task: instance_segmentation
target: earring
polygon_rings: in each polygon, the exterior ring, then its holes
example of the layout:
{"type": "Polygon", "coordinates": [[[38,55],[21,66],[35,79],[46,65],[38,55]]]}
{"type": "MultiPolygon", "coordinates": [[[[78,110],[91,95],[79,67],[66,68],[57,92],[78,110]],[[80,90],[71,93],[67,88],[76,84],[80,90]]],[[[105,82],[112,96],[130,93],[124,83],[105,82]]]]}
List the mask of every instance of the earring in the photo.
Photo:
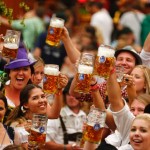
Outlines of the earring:
{"type": "Polygon", "coordinates": [[[21,107],[21,111],[24,113],[26,113],[26,111],[24,107],[22,105],[21,107]]]}

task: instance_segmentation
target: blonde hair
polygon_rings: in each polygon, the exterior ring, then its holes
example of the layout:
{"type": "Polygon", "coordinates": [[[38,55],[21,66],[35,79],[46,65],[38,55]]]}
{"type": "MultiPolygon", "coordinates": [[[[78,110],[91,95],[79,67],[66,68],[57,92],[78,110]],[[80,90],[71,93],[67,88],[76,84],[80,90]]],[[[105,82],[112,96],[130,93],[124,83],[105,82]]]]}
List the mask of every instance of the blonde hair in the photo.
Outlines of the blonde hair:
{"type": "Polygon", "coordinates": [[[146,89],[145,93],[150,94],[150,68],[147,67],[143,65],[139,65],[135,66],[135,68],[139,68],[143,71],[146,85],[146,89]]]}
{"type": "Polygon", "coordinates": [[[133,121],[134,122],[136,120],[144,120],[149,123],[149,127],[150,125],[150,114],[146,113],[138,115],[137,115],[133,121]]]}
{"type": "Polygon", "coordinates": [[[141,93],[143,94],[138,95],[136,99],[140,102],[144,104],[146,107],[149,103],[150,105],[150,95],[145,93],[141,93]]]}
{"type": "Polygon", "coordinates": [[[42,66],[40,65],[44,66],[45,65],[44,60],[40,57],[35,57],[36,61],[37,60],[35,64],[32,66],[35,68],[38,66],[42,66]]]}

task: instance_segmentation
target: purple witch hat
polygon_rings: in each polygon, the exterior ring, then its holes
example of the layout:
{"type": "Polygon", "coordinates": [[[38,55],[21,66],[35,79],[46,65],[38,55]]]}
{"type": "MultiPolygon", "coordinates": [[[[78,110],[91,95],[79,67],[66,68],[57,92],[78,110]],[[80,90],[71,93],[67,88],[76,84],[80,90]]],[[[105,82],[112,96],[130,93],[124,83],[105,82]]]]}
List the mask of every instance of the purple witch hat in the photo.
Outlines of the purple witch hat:
{"type": "Polygon", "coordinates": [[[24,67],[32,65],[36,62],[31,60],[28,58],[28,53],[26,49],[26,48],[21,45],[18,50],[17,56],[16,59],[15,59],[11,61],[7,64],[6,64],[4,68],[7,69],[11,69],[9,70],[14,69],[24,67]]]}

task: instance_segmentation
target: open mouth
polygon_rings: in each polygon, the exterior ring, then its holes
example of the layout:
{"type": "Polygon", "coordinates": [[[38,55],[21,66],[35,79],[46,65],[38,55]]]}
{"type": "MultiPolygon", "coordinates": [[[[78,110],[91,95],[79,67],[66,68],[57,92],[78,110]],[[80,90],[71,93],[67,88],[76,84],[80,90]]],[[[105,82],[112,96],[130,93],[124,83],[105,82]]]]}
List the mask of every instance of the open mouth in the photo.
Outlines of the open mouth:
{"type": "Polygon", "coordinates": [[[133,139],[133,142],[138,144],[143,142],[139,139],[133,139]]]}
{"type": "Polygon", "coordinates": [[[24,80],[24,78],[16,78],[17,82],[23,82],[24,80]]]}
{"type": "Polygon", "coordinates": [[[46,107],[46,105],[45,104],[38,106],[42,109],[45,109],[46,107]]]}

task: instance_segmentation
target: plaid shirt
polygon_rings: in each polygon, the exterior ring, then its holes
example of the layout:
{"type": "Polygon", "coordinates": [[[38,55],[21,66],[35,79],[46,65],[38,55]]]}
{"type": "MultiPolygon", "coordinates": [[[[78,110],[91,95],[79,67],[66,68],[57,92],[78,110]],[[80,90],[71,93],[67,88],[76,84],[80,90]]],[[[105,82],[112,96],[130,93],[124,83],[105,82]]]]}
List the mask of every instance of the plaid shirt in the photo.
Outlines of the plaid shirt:
{"type": "MultiPolygon", "coordinates": [[[[102,82],[104,83],[98,84],[99,90],[101,96],[104,101],[105,105],[108,103],[108,99],[107,101],[108,97],[107,90],[106,82],[102,82]]],[[[81,96],[77,98],[79,101],[83,102],[84,101],[91,102],[92,101],[92,97],[91,94],[81,94],[81,96]]],[[[127,93],[126,88],[125,88],[121,90],[121,94],[124,99],[127,99],[128,97],[127,93]]]]}

